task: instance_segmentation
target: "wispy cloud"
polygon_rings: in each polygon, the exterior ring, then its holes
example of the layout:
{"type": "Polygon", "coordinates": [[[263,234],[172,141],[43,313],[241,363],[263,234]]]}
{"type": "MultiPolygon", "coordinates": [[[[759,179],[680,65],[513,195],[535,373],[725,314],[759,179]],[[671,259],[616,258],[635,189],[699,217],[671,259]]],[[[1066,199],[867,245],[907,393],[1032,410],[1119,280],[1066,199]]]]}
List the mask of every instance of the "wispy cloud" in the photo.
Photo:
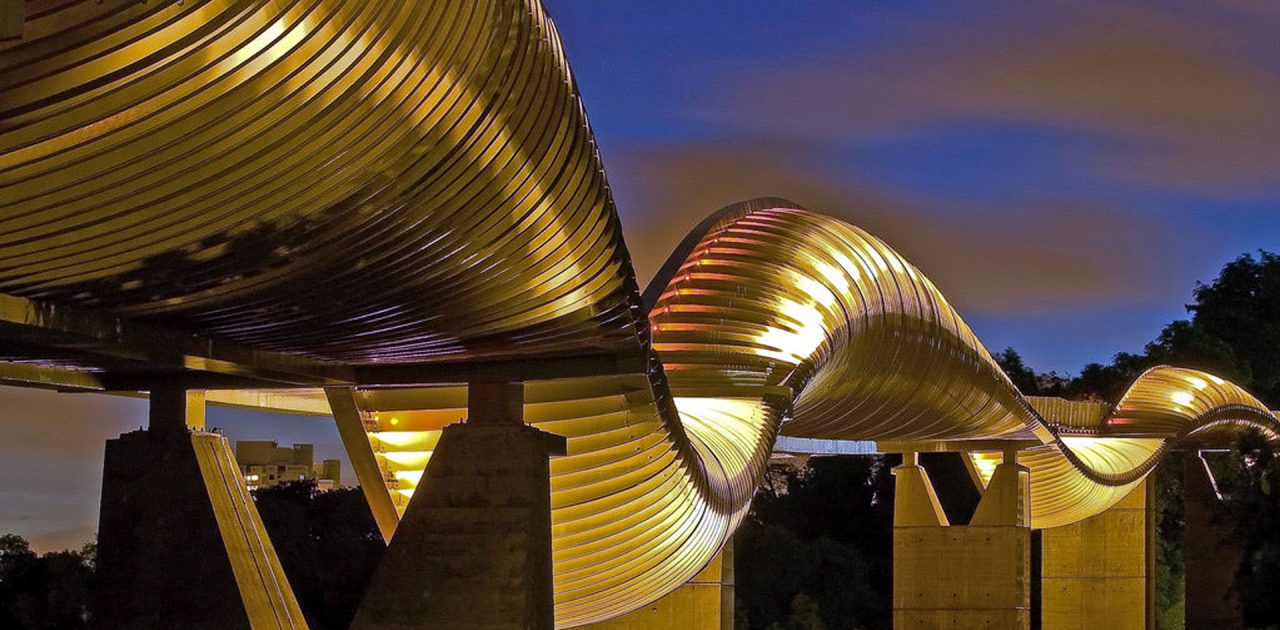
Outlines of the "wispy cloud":
{"type": "Polygon", "coordinates": [[[723,205],[758,196],[783,196],[812,209],[840,217],[882,238],[922,268],[958,305],[972,313],[1030,314],[1049,310],[1148,300],[1170,288],[1158,280],[1160,266],[1170,263],[1160,243],[1170,238],[1159,226],[1152,226],[1118,209],[1047,198],[1019,207],[959,205],[895,190],[845,174],[832,173],[799,146],[779,142],[751,143],[689,142],[618,153],[613,164],[628,176],[614,185],[624,210],[628,244],[642,281],[650,277],[679,240],[706,215],[723,205]]]}
{"type": "Polygon", "coordinates": [[[700,116],[733,122],[736,133],[762,133],[817,142],[857,142],[925,132],[936,126],[968,122],[1026,123],[1090,135],[1105,141],[1105,151],[1063,156],[1063,168],[1084,169],[1117,181],[1223,195],[1249,195],[1263,189],[1274,193],[1280,165],[1280,75],[1274,37],[1280,29],[1280,4],[1238,2],[1233,5],[1200,3],[1070,3],[1040,2],[1004,7],[996,16],[978,12],[965,22],[922,20],[887,37],[892,43],[872,51],[835,46],[816,57],[776,65],[723,68],[733,93],[728,99],[701,98],[700,116]]]}

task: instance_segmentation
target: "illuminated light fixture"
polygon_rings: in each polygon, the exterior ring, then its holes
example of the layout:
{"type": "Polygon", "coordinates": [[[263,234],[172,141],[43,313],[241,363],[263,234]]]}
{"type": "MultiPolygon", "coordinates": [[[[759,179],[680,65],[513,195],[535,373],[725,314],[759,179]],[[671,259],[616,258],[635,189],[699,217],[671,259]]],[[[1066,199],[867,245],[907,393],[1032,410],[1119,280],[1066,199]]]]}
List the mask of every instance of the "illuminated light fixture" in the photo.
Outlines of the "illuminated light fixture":
{"type": "Polygon", "coordinates": [[[389,462],[412,469],[423,469],[433,452],[429,451],[385,451],[378,454],[383,457],[389,462]]]}
{"type": "Polygon", "coordinates": [[[395,479],[401,483],[416,488],[424,472],[420,470],[413,471],[398,471],[394,473],[395,479]]]}
{"type": "MultiPolygon", "coordinates": [[[[432,433],[438,435],[439,431],[379,431],[368,434],[371,439],[383,444],[404,449],[425,446],[432,442],[432,433]]],[[[420,448],[410,450],[426,450],[420,448]]]]}
{"type": "Polygon", "coordinates": [[[792,279],[796,287],[813,299],[813,301],[824,307],[830,307],[837,303],[836,295],[829,289],[821,283],[801,273],[793,272],[792,279]]]}
{"type": "Polygon", "coordinates": [[[767,327],[765,331],[756,338],[760,347],[756,350],[761,355],[797,364],[809,358],[812,354],[825,340],[825,321],[823,315],[816,309],[785,298],[779,298],[777,302],[777,310],[793,320],[798,327],[790,330],[773,326],[767,327]]]}

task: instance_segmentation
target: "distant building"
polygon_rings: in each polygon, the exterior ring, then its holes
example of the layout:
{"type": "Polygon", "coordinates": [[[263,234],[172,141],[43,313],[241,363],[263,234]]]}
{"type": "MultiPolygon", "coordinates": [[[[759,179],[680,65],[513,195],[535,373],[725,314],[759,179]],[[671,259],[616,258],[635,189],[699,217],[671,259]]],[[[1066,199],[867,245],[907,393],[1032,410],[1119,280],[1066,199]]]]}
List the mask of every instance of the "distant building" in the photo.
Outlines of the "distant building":
{"type": "Polygon", "coordinates": [[[291,481],[315,480],[319,490],[331,490],[341,485],[341,466],[339,460],[329,459],[313,464],[314,447],[310,444],[295,444],[291,447],[280,447],[276,441],[236,441],[235,449],[237,462],[249,490],[274,486],[291,481]]]}

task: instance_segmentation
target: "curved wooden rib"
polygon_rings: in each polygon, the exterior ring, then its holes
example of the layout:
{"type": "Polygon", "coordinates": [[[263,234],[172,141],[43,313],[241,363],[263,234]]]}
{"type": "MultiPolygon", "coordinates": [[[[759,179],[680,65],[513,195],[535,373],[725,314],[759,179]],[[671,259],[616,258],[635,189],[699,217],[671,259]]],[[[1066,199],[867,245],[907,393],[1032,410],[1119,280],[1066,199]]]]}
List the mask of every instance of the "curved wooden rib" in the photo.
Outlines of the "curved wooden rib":
{"type": "MultiPolygon", "coordinates": [[[[1032,470],[1034,527],[1053,527],[1101,513],[1125,495],[1173,444],[1224,443],[1246,426],[1280,437],[1275,417],[1239,387],[1191,369],[1156,368],[1142,377],[1114,410],[1096,404],[1023,398],[930,280],[881,241],[841,221],[812,213],[780,199],[761,199],[726,208],[699,227],[674,255],[647,293],[654,351],[661,361],[650,375],[538,382],[528,385],[527,419],[540,428],[567,436],[569,456],[552,461],[557,613],[562,626],[605,619],[642,606],[683,583],[714,555],[742,518],[778,433],[807,437],[886,440],[1038,440],[1044,445],[1024,451],[1021,458],[1032,470]]],[[[465,416],[465,389],[448,388],[419,393],[415,403],[395,402],[393,392],[363,391],[374,448],[403,507],[425,465],[439,428],[465,416]]],[[[970,455],[984,483],[999,456],[981,452],[970,455]]]]}
{"type": "Polygon", "coordinates": [[[131,0],[35,0],[28,2],[24,39],[0,42],[0,292],[96,309],[269,349],[347,363],[398,362],[601,352],[638,352],[642,344],[637,289],[598,155],[554,27],[538,3],[500,0],[465,2],[203,0],[150,2],[131,0]]]}
{"type": "MultiPolygon", "coordinates": [[[[872,440],[1035,440],[1022,459],[1033,469],[1033,525],[1054,526],[1096,514],[1122,496],[1174,444],[1220,444],[1248,426],[1280,436],[1276,418],[1240,388],[1190,369],[1158,368],[1143,376],[1116,409],[1088,412],[1022,397],[935,285],[883,242],[852,226],[775,198],[738,204],[712,216],[687,238],[641,300],[595,146],[553,25],[535,0],[459,2],[204,0],[140,3],[135,0],[36,0],[29,3],[25,39],[0,44],[0,291],[162,324],[261,348],[351,364],[511,358],[592,352],[653,358],[646,373],[530,383],[526,418],[568,438],[568,455],[552,462],[557,621],[563,627],[607,619],[650,603],[688,580],[715,555],[743,517],[777,435],[872,440]]],[[[370,441],[395,497],[411,495],[442,426],[461,418],[466,391],[442,388],[410,395],[389,390],[359,392],[370,441]]],[[[981,452],[972,459],[980,476],[991,460],[981,452]]]]}

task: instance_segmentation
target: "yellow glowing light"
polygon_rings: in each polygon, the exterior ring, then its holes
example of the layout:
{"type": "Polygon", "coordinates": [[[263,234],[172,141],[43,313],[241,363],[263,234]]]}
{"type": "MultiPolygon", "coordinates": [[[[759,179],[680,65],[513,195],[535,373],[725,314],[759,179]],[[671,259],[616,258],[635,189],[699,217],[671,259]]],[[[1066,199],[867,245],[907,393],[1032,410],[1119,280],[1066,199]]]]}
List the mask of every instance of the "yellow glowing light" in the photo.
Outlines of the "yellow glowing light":
{"type": "Polygon", "coordinates": [[[424,469],[431,455],[432,451],[388,451],[379,454],[389,462],[407,469],[424,469]]]}
{"type": "MultiPolygon", "coordinates": [[[[833,288],[834,292],[844,294],[848,292],[849,288],[849,282],[843,270],[822,261],[814,260],[814,266],[822,276],[826,283],[833,288]]],[[[839,256],[847,262],[847,257],[839,256]]],[[[851,262],[848,266],[852,266],[851,262]]]]}
{"type": "Polygon", "coordinates": [[[993,475],[996,468],[1001,462],[1003,458],[1002,454],[975,453],[972,458],[974,465],[984,486],[988,483],[993,475]]]}
{"type": "Polygon", "coordinates": [[[807,306],[786,298],[780,298],[777,303],[778,312],[792,319],[798,327],[791,330],[771,326],[758,336],[757,341],[761,347],[756,351],[761,355],[796,364],[806,360],[825,340],[825,321],[821,312],[811,306],[807,306]]]}
{"type": "Polygon", "coordinates": [[[1205,390],[1208,386],[1208,382],[1198,377],[1194,376],[1188,376],[1188,380],[1195,388],[1199,390],[1205,390]]]}
{"type": "Polygon", "coordinates": [[[381,431],[369,433],[369,437],[384,445],[414,450],[424,450],[432,441],[432,433],[439,432],[421,431],[381,431]]]}
{"type": "Polygon", "coordinates": [[[818,282],[806,275],[799,273],[792,273],[792,279],[795,285],[802,291],[808,295],[816,302],[825,307],[829,307],[835,304],[837,300],[835,294],[822,283],[818,282]]]}
{"type": "Polygon", "coordinates": [[[1070,449],[1072,453],[1093,470],[1108,474],[1121,474],[1142,464],[1148,457],[1159,449],[1164,440],[1157,438],[1114,438],[1079,436],[1065,436],[1060,439],[1070,449]]]}
{"type": "Polygon", "coordinates": [[[1170,394],[1171,401],[1183,406],[1190,406],[1194,401],[1194,397],[1191,393],[1183,391],[1175,391],[1170,394]]]}
{"type": "Polygon", "coordinates": [[[423,471],[419,470],[420,471],[398,471],[394,473],[395,480],[415,488],[423,475],[423,471]]]}

